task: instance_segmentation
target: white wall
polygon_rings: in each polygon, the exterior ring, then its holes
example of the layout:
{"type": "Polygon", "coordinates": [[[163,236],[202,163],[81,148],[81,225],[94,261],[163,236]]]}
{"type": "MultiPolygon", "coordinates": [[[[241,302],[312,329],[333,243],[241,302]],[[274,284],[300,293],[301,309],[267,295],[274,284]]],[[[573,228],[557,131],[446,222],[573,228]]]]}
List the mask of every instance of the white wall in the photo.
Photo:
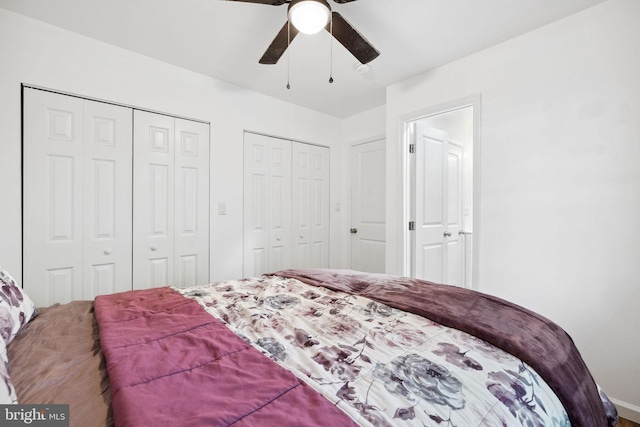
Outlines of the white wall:
{"type": "Polygon", "coordinates": [[[390,273],[402,273],[403,234],[401,221],[403,205],[401,122],[415,111],[481,93],[481,138],[480,187],[480,229],[479,290],[501,296],[539,312],[563,326],[571,335],[598,383],[623,407],[640,412],[640,335],[638,331],[638,303],[640,299],[640,100],[640,58],[638,47],[640,36],[640,0],[610,0],[585,11],[463,59],[388,88],[387,95],[388,164],[387,209],[387,268],[390,273]]]}
{"type": "Polygon", "coordinates": [[[347,118],[342,121],[341,138],[346,142],[345,146],[349,146],[354,143],[362,143],[385,135],[386,131],[386,107],[382,106],[377,108],[357,114],[347,118]]]}
{"type": "MultiPolygon", "coordinates": [[[[343,167],[341,149],[339,142],[340,120],[286,103],[112,46],[0,9],[0,193],[3,199],[0,214],[0,262],[21,281],[21,196],[20,192],[21,124],[20,84],[25,83],[211,122],[211,139],[212,245],[211,258],[212,280],[242,277],[242,176],[243,130],[250,130],[331,147],[332,170],[341,171],[343,167]],[[217,202],[226,202],[227,216],[217,216],[217,202]]],[[[338,233],[343,227],[339,217],[332,215],[332,235],[331,264],[340,264],[345,238],[338,233]]],[[[331,199],[342,200],[344,191],[338,180],[332,180],[331,199]]]]}

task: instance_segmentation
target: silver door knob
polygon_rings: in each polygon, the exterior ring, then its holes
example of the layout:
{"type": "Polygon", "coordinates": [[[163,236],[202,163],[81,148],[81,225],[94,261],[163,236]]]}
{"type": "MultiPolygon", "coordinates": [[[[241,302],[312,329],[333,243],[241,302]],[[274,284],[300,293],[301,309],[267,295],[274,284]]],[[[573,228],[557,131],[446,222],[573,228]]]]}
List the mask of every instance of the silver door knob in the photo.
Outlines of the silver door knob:
{"type": "Polygon", "coordinates": [[[351,234],[356,234],[358,232],[357,228],[351,228],[350,231],[351,234]]]}
{"type": "Polygon", "coordinates": [[[451,232],[447,231],[445,231],[444,234],[445,237],[449,237],[451,236],[451,232]]]}

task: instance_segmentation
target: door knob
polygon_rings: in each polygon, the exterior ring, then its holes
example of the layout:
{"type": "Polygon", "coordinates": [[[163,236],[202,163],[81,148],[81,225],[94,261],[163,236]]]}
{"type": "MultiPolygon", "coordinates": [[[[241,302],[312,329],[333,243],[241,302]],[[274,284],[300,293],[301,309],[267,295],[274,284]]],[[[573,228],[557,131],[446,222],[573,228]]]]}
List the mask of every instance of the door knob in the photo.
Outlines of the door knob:
{"type": "Polygon", "coordinates": [[[451,232],[447,231],[445,231],[444,234],[445,237],[449,237],[451,236],[451,232]]]}
{"type": "Polygon", "coordinates": [[[151,245],[150,249],[153,251],[156,251],[158,248],[158,246],[156,245],[151,245]]]}
{"type": "Polygon", "coordinates": [[[356,234],[358,230],[356,229],[358,228],[351,228],[350,231],[351,234],[356,234]]]}
{"type": "Polygon", "coordinates": [[[110,248],[105,248],[104,250],[104,254],[108,255],[112,253],[112,249],[110,248]]]}

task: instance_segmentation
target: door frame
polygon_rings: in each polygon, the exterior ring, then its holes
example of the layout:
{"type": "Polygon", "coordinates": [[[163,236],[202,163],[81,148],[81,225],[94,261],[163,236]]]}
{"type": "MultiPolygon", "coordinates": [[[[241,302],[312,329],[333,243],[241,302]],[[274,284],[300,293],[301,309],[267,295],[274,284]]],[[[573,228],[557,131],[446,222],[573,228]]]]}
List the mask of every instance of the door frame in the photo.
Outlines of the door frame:
{"type": "Polygon", "coordinates": [[[409,147],[412,142],[412,123],[418,120],[429,117],[471,106],[473,110],[473,214],[472,273],[472,289],[479,289],[480,282],[479,269],[481,233],[480,225],[481,179],[481,94],[475,94],[466,97],[426,107],[407,114],[400,117],[400,135],[403,163],[403,223],[403,274],[409,276],[411,271],[412,242],[413,238],[408,226],[412,219],[414,198],[413,193],[414,169],[411,165],[409,147]]]}

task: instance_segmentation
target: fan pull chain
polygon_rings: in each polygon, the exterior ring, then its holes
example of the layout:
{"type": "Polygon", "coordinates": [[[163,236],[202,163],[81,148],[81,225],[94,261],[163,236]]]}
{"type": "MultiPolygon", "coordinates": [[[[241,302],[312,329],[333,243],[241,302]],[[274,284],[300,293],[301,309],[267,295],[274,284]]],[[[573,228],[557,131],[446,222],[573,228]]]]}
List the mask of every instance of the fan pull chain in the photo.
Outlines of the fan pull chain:
{"type": "Polygon", "coordinates": [[[330,27],[330,74],[329,83],[332,84],[334,80],[332,75],[333,65],[332,60],[333,62],[333,53],[332,55],[333,47],[333,15],[331,12],[330,27]]]}
{"type": "Polygon", "coordinates": [[[286,87],[289,91],[290,87],[290,30],[291,24],[289,19],[287,22],[287,83],[286,87]]]}

